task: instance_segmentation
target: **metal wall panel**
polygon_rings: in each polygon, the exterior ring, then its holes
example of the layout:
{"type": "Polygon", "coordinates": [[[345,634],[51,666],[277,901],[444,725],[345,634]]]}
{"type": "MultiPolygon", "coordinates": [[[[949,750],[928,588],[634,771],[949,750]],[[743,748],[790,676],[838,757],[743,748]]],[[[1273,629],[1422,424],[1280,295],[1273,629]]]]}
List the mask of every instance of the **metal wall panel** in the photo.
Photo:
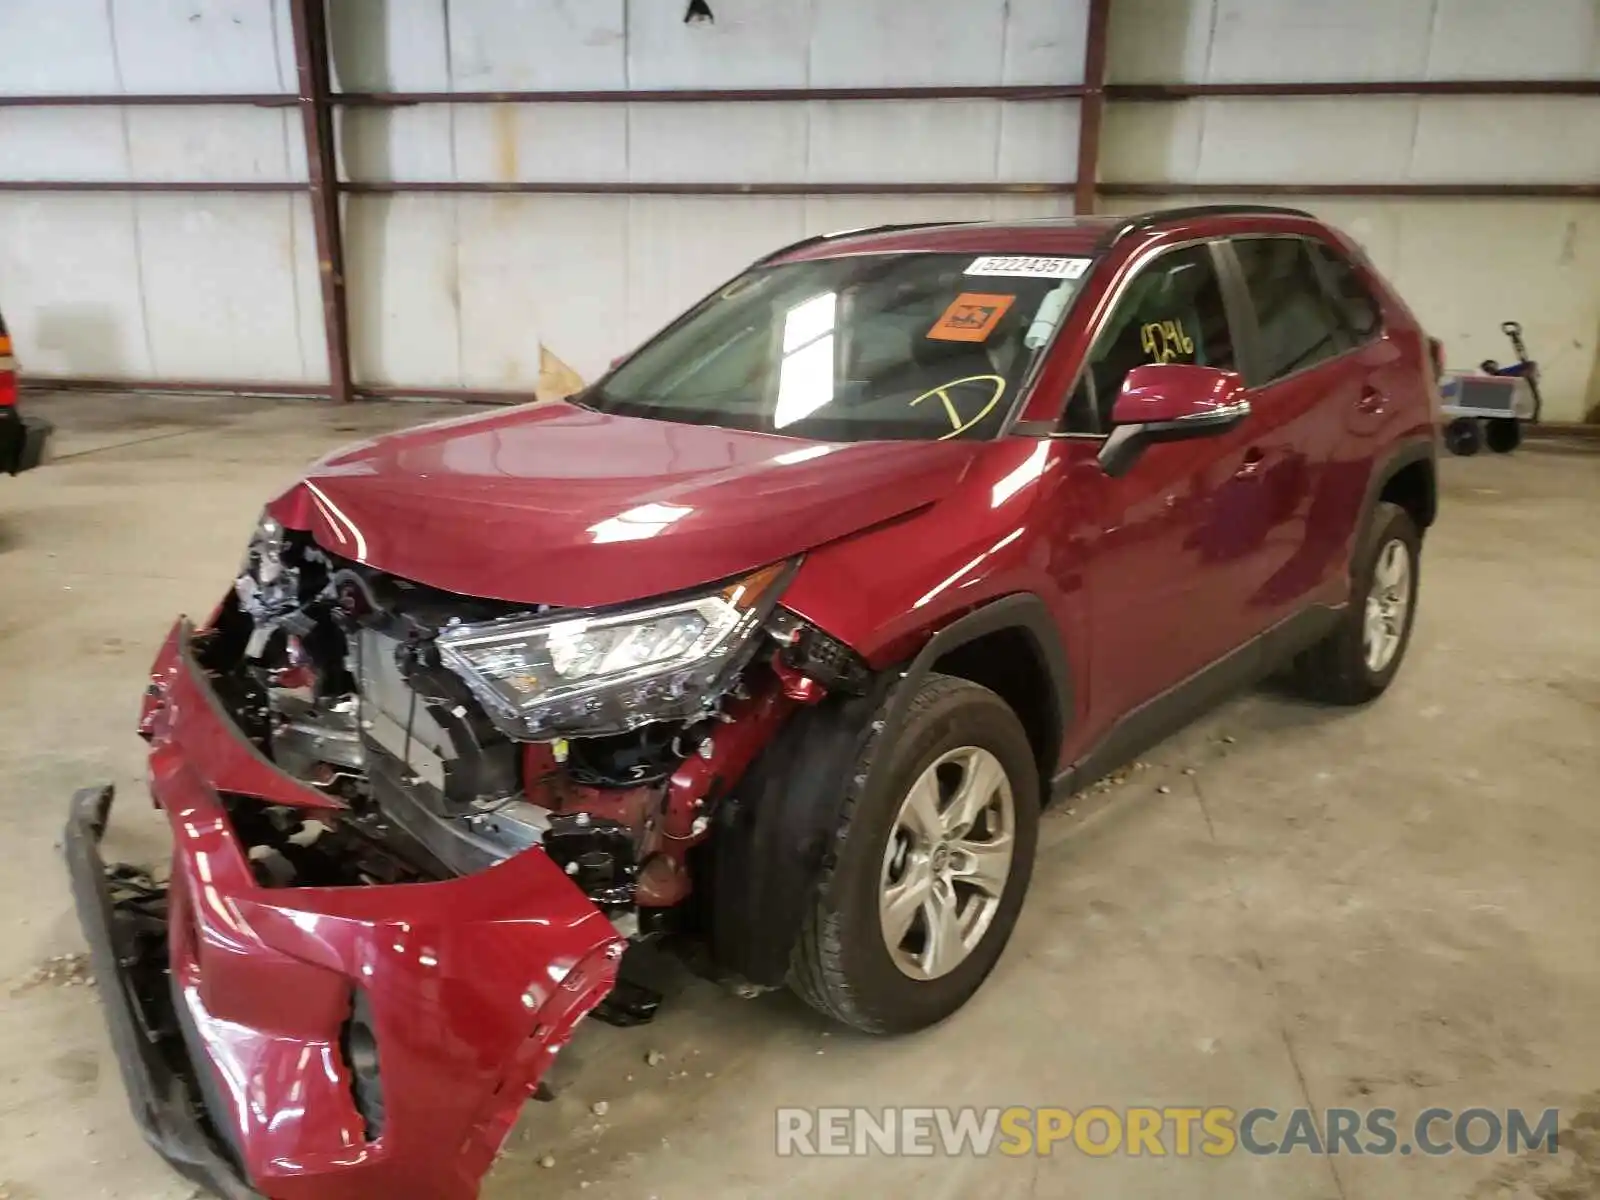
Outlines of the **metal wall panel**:
{"type": "Polygon", "coordinates": [[[328,6],[327,17],[334,87],[346,91],[398,91],[429,92],[450,90],[450,41],[445,16],[446,0],[338,0],[328,6]]]}
{"type": "Polygon", "coordinates": [[[1278,0],[1214,0],[1207,79],[1213,81],[1290,80],[1366,81],[1426,77],[1427,56],[1434,5],[1431,0],[1278,0]]]}
{"type": "Polygon", "coordinates": [[[129,176],[138,180],[209,181],[277,181],[306,179],[306,164],[298,114],[290,109],[240,108],[182,108],[152,107],[124,109],[121,115],[126,124],[129,176]]]}
{"type": "Polygon", "coordinates": [[[359,180],[658,182],[1010,182],[1067,180],[1072,173],[1077,143],[1077,101],[930,100],[926,101],[702,102],[664,104],[514,103],[461,106],[426,104],[396,108],[352,108],[341,113],[338,125],[342,168],[348,178],[359,180]]]}
{"type": "Polygon", "coordinates": [[[122,114],[114,109],[37,108],[0,110],[0,178],[13,179],[92,180],[123,180],[129,177],[126,137],[122,114]]]}
{"type": "Polygon", "coordinates": [[[142,300],[134,214],[135,197],[124,195],[78,195],[0,194],[0,300],[24,370],[40,373],[139,378],[153,375],[142,300]]]}
{"type": "Polygon", "coordinates": [[[1419,102],[1414,147],[1407,164],[1407,178],[1422,181],[1543,182],[1600,182],[1600,98],[1542,98],[1516,99],[1479,97],[1454,99],[1432,98],[1419,102]]]}
{"type": "Polygon", "coordinates": [[[622,105],[506,105],[464,107],[455,112],[455,178],[466,180],[494,180],[625,181],[628,177],[629,132],[627,107],[622,105]]]}
{"type": "Polygon", "coordinates": [[[1108,106],[1101,179],[1113,181],[1312,183],[1317,182],[1600,182],[1600,98],[1333,97],[1310,99],[1204,99],[1177,104],[1122,102],[1108,106]]]}
{"type": "Polygon", "coordinates": [[[198,93],[263,93],[293,90],[293,73],[285,74],[277,42],[279,26],[275,15],[283,0],[108,0],[116,39],[120,90],[132,93],[175,94],[198,93]]]}
{"type": "Polygon", "coordinates": [[[304,144],[296,114],[290,109],[195,107],[45,107],[5,109],[0,115],[0,179],[117,181],[130,180],[251,181],[303,180],[306,174],[304,144]]]}
{"type": "Polygon", "coordinates": [[[350,180],[392,180],[405,181],[448,180],[456,177],[456,128],[471,128],[485,121],[484,110],[457,110],[445,105],[421,105],[392,108],[345,108],[335,113],[334,126],[340,176],[350,180]]]}
{"type": "Polygon", "coordinates": [[[703,88],[709,79],[726,88],[810,87],[812,6],[811,0],[718,0],[712,5],[717,18],[713,24],[686,25],[683,20],[686,3],[638,3],[628,7],[627,76],[631,87],[643,89],[703,88]]]}
{"type": "Polygon", "coordinates": [[[588,90],[933,85],[1061,84],[1081,82],[1086,0],[795,0],[713,0],[714,23],[685,25],[683,4],[659,0],[625,5],[616,0],[338,0],[329,13],[341,88],[347,90],[431,91],[588,90]]]}
{"type": "MultiPolygon", "coordinates": [[[[453,386],[461,384],[457,198],[427,195],[349,196],[343,204],[352,368],[361,382],[453,386]]],[[[522,300],[519,291],[504,298],[513,307],[522,300]]]]}
{"type": "Polygon", "coordinates": [[[104,93],[120,90],[106,0],[3,0],[0,11],[0,94],[37,94],[104,93]]]}
{"type": "Polygon", "coordinates": [[[1228,82],[1437,80],[1471,78],[1526,79],[1600,77],[1600,7],[1591,0],[1327,0],[1116,0],[1111,22],[1109,77],[1112,82],[1228,82]]]}
{"type": "Polygon", "coordinates": [[[401,195],[350,197],[345,204],[354,368],[362,382],[553,391],[560,364],[589,380],[692,302],[763,254],[808,235],[895,221],[980,219],[1058,215],[1070,209],[1070,198],[1058,196],[665,197],[661,196],[401,195]]]}
{"type": "Polygon", "coordinates": [[[615,331],[614,347],[601,348],[601,362],[644,340],[674,318],[687,305],[736,274],[756,258],[808,235],[807,200],[801,197],[630,197],[627,238],[628,309],[626,327],[615,331]]]}
{"type": "Polygon", "coordinates": [[[628,87],[622,0],[452,0],[447,4],[451,78],[455,89],[470,91],[580,89],[624,89],[628,87]]]}
{"type": "Polygon", "coordinates": [[[559,364],[564,364],[592,379],[622,347],[632,281],[626,273],[629,197],[530,196],[461,198],[459,223],[460,301],[462,383],[472,386],[538,388],[542,375],[557,374],[546,389],[560,393],[559,364]]]}
{"type": "Polygon", "coordinates": [[[1522,79],[1600,77],[1600,5],[1593,0],[1450,0],[1439,4],[1433,25],[1427,65],[1430,78],[1515,78],[1522,79]]]}
{"type": "Polygon", "coordinates": [[[296,278],[305,249],[291,209],[301,196],[143,195],[135,197],[143,302],[154,375],[170,378],[304,381],[326,373],[304,343],[296,278]]]}
{"type": "Polygon", "coordinates": [[[25,367],[35,373],[130,378],[153,377],[316,382],[326,378],[314,257],[305,197],[206,194],[116,195],[0,194],[0,297],[25,367]]]}

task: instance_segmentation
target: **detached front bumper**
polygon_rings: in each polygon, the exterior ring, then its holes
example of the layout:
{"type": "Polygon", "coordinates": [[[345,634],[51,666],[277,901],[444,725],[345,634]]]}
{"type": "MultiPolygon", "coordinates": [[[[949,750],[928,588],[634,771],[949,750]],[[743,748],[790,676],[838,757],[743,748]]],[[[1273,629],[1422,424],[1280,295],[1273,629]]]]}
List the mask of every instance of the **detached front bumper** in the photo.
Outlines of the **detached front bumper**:
{"type": "Polygon", "coordinates": [[[151,738],[150,782],[153,799],[169,818],[175,845],[166,895],[128,890],[97,850],[111,800],[109,787],[75,795],[65,841],[74,894],[133,1109],[148,1139],[181,1173],[232,1200],[470,1200],[520,1108],[575,1025],[613,987],[623,944],[608,920],[537,848],[476,874],[435,883],[323,888],[263,887],[258,884],[217,793],[266,795],[276,804],[319,797],[260,757],[222,711],[188,649],[188,626],[180,624],[158,658],[145,726],[151,738]]]}

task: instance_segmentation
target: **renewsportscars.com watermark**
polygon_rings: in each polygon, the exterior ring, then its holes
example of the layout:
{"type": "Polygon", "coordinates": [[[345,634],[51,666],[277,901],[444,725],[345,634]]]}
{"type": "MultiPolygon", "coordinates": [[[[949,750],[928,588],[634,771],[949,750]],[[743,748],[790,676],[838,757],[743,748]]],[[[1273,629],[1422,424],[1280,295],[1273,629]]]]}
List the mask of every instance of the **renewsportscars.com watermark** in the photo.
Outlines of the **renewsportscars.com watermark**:
{"type": "Polygon", "coordinates": [[[1311,1154],[1412,1155],[1558,1153],[1559,1110],[1427,1108],[1406,1121],[1392,1108],[1331,1108],[1319,1115],[1310,1109],[1151,1106],[1066,1108],[1013,1106],[1003,1108],[861,1107],[779,1108],[776,1112],[776,1153],[781,1156],[1048,1156],[1059,1152],[1101,1157],[1116,1155],[1160,1157],[1311,1154]]]}

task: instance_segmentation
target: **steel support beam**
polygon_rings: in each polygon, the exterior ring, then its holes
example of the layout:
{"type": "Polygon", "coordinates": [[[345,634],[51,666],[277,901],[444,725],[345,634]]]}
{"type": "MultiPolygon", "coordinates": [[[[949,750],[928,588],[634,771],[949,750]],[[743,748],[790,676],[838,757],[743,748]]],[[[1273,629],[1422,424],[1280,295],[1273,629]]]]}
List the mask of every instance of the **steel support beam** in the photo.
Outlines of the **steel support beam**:
{"type": "Polygon", "coordinates": [[[299,91],[297,98],[302,117],[327,350],[330,397],[337,402],[350,402],[354,397],[350,364],[345,278],[337,164],[332,117],[330,76],[324,0],[290,0],[299,91]]]}
{"type": "Polygon", "coordinates": [[[1074,196],[1075,214],[1091,215],[1095,210],[1100,138],[1106,95],[1105,80],[1108,45],[1110,0],[1089,0],[1087,19],[1083,93],[1080,103],[1080,118],[1074,196]]]}

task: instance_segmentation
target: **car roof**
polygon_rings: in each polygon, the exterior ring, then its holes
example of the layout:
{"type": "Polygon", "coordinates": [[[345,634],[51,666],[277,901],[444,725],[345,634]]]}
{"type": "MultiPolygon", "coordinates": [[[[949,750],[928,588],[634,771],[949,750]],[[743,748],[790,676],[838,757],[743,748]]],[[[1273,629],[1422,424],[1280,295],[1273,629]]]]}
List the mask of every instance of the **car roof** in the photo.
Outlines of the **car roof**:
{"type": "Polygon", "coordinates": [[[1218,204],[1168,209],[1129,215],[1083,216],[1007,221],[953,222],[887,225],[822,235],[797,242],[770,255],[765,262],[794,262],[850,255],[911,252],[1000,253],[1077,256],[1098,254],[1125,234],[1174,227],[1183,228],[1216,218],[1245,217],[1312,219],[1311,214],[1295,209],[1268,205],[1218,204]]]}

